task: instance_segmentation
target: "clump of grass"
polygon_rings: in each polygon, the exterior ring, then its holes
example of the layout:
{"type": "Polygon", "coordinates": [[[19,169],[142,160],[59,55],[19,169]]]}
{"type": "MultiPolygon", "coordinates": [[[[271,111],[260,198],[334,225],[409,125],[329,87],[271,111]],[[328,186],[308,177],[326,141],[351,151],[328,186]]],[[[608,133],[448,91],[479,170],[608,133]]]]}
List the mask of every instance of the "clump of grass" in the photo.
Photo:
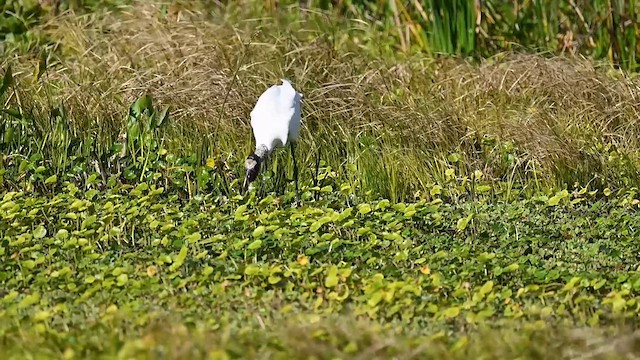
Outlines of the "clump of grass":
{"type": "MultiPolygon", "coordinates": [[[[64,103],[69,138],[84,145],[90,157],[101,157],[124,134],[127,106],[140,96],[148,93],[160,104],[172,106],[170,126],[161,136],[168,151],[184,156],[195,154],[203,161],[210,157],[226,163],[228,181],[242,177],[242,159],[253,149],[248,115],[260,92],[287,76],[304,95],[302,143],[299,149],[304,167],[301,177],[311,185],[318,157],[343,181],[350,181],[362,190],[393,199],[407,198],[443,178],[446,168],[456,167],[465,175],[480,170],[507,186],[539,189],[569,186],[576,182],[603,188],[638,185],[640,178],[637,169],[637,81],[618,73],[609,75],[585,60],[550,58],[534,55],[501,54],[479,65],[453,59],[437,60],[416,56],[408,57],[381,52],[375,44],[384,43],[384,37],[362,22],[332,19],[321,13],[285,7],[270,17],[258,16],[255,9],[235,7],[206,11],[184,7],[164,15],[159,5],[141,3],[118,12],[78,16],[68,13],[47,24],[48,35],[59,43],[60,51],[50,56],[46,75],[36,83],[29,79],[37,60],[25,56],[6,59],[3,64],[13,63],[18,83],[19,103],[30,112],[39,130],[30,147],[54,152],[49,136],[55,124],[49,121],[51,108],[64,103]],[[96,141],[86,145],[87,134],[96,141]]],[[[276,156],[274,166],[292,171],[288,158],[276,156]]],[[[279,190],[287,183],[279,180],[279,190]]]]}
{"type": "MultiPolygon", "coordinates": [[[[239,331],[228,328],[212,331],[204,327],[189,327],[170,316],[155,321],[144,329],[135,332],[126,337],[104,329],[101,336],[94,335],[87,343],[76,344],[50,334],[27,331],[19,336],[6,338],[0,348],[8,358],[19,358],[36,356],[43,359],[63,358],[70,359],[87,356],[108,359],[125,357],[139,359],[152,359],[160,357],[167,359],[227,359],[239,357],[249,359],[324,359],[347,358],[361,359],[418,358],[467,359],[471,358],[582,359],[628,359],[638,355],[640,340],[639,332],[621,328],[605,329],[553,327],[544,325],[526,328],[484,329],[453,338],[443,334],[421,336],[411,330],[400,331],[388,329],[375,323],[348,315],[341,315],[301,324],[288,320],[279,320],[265,328],[256,327],[250,331],[239,331]]],[[[84,341],[86,336],[71,330],[71,334],[84,341]]]]}

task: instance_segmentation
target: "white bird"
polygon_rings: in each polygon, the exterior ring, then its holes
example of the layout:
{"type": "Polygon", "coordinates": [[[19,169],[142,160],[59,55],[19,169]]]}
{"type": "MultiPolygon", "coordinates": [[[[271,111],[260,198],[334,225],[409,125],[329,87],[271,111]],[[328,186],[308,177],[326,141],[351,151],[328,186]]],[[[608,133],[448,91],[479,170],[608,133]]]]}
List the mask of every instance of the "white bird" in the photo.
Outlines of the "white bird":
{"type": "Polygon", "coordinates": [[[251,124],[255,141],[255,151],[247,157],[245,162],[246,174],[243,187],[246,192],[249,184],[255,180],[260,170],[261,165],[276,147],[284,146],[289,142],[293,159],[296,201],[299,201],[298,186],[298,169],[295,154],[295,144],[298,140],[301,123],[301,100],[303,96],[294,89],[288,80],[282,79],[282,85],[273,85],[260,95],[254,108],[251,112],[251,124]]]}

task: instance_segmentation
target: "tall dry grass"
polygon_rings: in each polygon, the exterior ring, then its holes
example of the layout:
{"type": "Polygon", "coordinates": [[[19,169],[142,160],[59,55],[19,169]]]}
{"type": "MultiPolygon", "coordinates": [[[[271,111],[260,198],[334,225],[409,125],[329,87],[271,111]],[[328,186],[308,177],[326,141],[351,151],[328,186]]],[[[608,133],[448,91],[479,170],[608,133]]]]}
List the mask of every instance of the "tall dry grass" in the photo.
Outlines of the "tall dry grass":
{"type": "MultiPolygon", "coordinates": [[[[275,17],[267,17],[251,7],[230,6],[226,11],[206,12],[198,8],[176,7],[163,16],[160,5],[141,2],[118,13],[84,15],[64,14],[41,26],[58,43],[59,51],[50,55],[47,73],[38,82],[31,79],[38,57],[21,56],[3,59],[3,67],[11,62],[18,81],[20,103],[39,118],[40,147],[50,148],[46,135],[54,125],[45,119],[52,104],[64,103],[68,113],[70,137],[82,142],[91,137],[96,154],[104,153],[123,134],[128,104],[147,92],[159,103],[171,105],[171,124],[163,140],[170,151],[184,155],[193,152],[225,160],[232,177],[241,177],[243,158],[253,150],[248,114],[260,93],[283,77],[291,79],[295,87],[304,94],[302,139],[299,151],[304,168],[300,177],[310,185],[317,156],[344,181],[356,182],[362,190],[397,199],[428,188],[431,182],[443,179],[446,168],[455,167],[461,177],[478,169],[497,182],[533,189],[579,184],[615,187],[638,185],[640,178],[636,167],[640,145],[638,139],[639,81],[620,72],[609,73],[586,59],[502,53],[479,64],[452,59],[394,55],[383,48],[388,34],[378,32],[363,21],[340,20],[315,11],[284,7],[275,17]]],[[[291,168],[289,158],[276,156],[274,166],[291,168]]]]}

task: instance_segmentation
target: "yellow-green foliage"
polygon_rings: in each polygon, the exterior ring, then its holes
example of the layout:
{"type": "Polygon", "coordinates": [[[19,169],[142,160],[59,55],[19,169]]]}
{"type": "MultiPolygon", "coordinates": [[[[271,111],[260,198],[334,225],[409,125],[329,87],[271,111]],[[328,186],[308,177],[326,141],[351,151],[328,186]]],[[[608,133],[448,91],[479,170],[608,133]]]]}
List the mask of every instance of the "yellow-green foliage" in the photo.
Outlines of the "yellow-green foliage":
{"type": "MultiPolygon", "coordinates": [[[[206,359],[487,358],[629,358],[637,353],[637,335],[633,332],[640,308],[638,162],[638,84],[636,77],[590,60],[503,52],[478,62],[398,51],[398,30],[409,24],[401,7],[388,8],[389,2],[336,2],[336,7],[350,13],[399,11],[384,25],[269,2],[251,1],[231,4],[225,10],[200,3],[175,2],[168,6],[148,2],[89,13],[71,12],[35,19],[19,37],[5,42],[0,93],[0,353],[5,358],[206,359]],[[285,76],[304,94],[303,125],[299,154],[302,205],[294,208],[289,154],[276,152],[253,192],[239,192],[243,160],[253,149],[248,115],[260,93],[285,76]]],[[[433,33],[422,40],[459,52],[477,49],[478,39],[451,43],[433,33]]],[[[522,2],[516,14],[536,9],[536,20],[552,15],[536,1],[522,2]]],[[[443,32],[452,24],[458,37],[471,18],[467,11],[463,22],[440,23],[443,32]]],[[[552,32],[557,18],[528,26],[552,32]]],[[[456,0],[445,11],[469,4],[456,0]]],[[[573,11],[587,9],[577,0],[573,11]]],[[[418,40],[404,39],[407,49],[418,40]]]]}
{"type": "Polygon", "coordinates": [[[600,351],[606,355],[631,353],[638,336],[622,333],[624,321],[636,322],[640,308],[640,284],[637,204],[636,193],[611,194],[598,202],[589,190],[513,200],[509,203],[495,202],[484,192],[462,203],[457,181],[412,202],[398,203],[383,200],[348,206],[340,192],[324,193],[318,202],[305,193],[303,207],[293,208],[276,197],[219,199],[209,195],[184,202],[175,193],[153,186],[118,186],[101,191],[91,184],[85,192],[70,184],[55,196],[37,196],[22,192],[6,192],[0,202],[0,328],[2,354],[57,357],[66,353],[82,357],[147,356],[163,353],[172,358],[201,358],[221,351],[231,357],[270,358],[277,356],[295,358],[370,355],[383,358],[393,355],[428,354],[458,358],[469,356],[532,356],[543,351],[549,358],[600,351]],[[607,348],[602,333],[579,328],[595,326],[613,330],[618,346],[607,348]],[[563,349],[558,353],[547,353],[546,345],[563,349]]]}

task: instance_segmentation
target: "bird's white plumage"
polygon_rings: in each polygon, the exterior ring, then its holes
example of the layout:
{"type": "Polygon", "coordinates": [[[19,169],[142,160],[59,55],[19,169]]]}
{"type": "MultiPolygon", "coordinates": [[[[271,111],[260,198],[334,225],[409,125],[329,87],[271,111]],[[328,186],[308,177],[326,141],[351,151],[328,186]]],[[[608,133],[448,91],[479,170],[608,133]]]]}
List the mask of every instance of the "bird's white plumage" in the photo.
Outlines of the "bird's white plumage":
{"type": "Polygon", "coordinates": [[[264,146],[269,154],[276,146],[284,146],[290,141],[297,141],[300,129],[301,107],[301,102],[302,94],[298,93],[292,86],[289,81],[283,79],[281,85],[274,85],[267,89],[259,98],[254,108],[251,112],[251,124],[257,149],[264,146]]]}

